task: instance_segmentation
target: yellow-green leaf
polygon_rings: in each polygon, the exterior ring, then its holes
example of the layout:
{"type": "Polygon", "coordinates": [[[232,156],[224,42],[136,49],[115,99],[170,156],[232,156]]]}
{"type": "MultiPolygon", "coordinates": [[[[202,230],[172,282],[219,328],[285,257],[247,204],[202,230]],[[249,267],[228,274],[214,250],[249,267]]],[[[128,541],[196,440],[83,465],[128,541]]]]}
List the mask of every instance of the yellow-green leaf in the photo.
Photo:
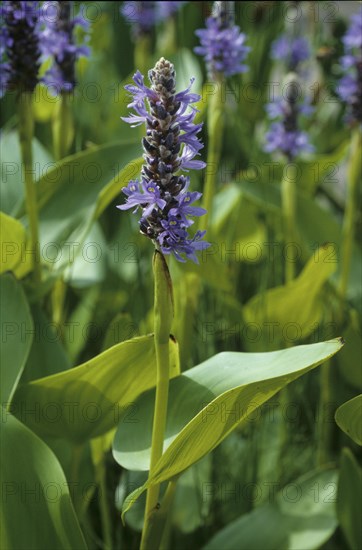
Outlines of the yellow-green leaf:
{"type": "MultiPolygon", "coordinates": [[[[215,448],[228,434],[243,422],[247,421],[248,416],[285,386],[335,354],[343,345],[339,338],[326,342],[302,346],[266,353],[248,353],[228,352],[220,353],[171,381],[169,393],[169,402],[165,440],[165,451],[147,482],[137,493],[130,496],[131,501],[152,484],[160,483],[177,475],[215,448]]],[[[155,396],[153,391],[144,394],[135,402],[139,422],[132,427],[121,419],[113,445],[113,454],[117,462],[127,469],[148,469],[152,428],[152,414],[155,396]]],[[[126,499],[124,513],[132,503],[126,499]]]]}
{"type": "Polygon", "coordinates": [[[250,335],[250,339],[246,343],[251,345],[255,342],[263,344],[267,343],[270,347],[278,347],[283,342],[290,344],[303,339],[310,335],[316,328],[321,319],[323,312],[323,301],[320,295],[321,289],[330,276],[335,272],[337,266],[336,259],[332,245],[326,244],[315,252],[299,276],[289,284],[270,289],[263,294],[256,295],[244,306],[243,313],[245,322],[250,328],[250,332],[255,329],[255,337],[250,335]]]}
{"type": "Polygon", "coordinates": [[[359,445],[362,446],[362,394],[342,404],[337,410],[335,416],[336,422],[341,429],[359,445]]]}
{"type": "MultiPolygon", "coordinates": [[[[79,444],[107,432],[117,425],[120,417],[125,415],[126,421],[133,425],[138,424],[138,408],[133,402],[139,394],[155,385],[156,377],[156,364],[153,334],[132,339],[116,345],[83,364],[70,370],[34,381],[19,387],[14,398],[14,414],[38,434],[44,436],[63,437],[79,444]]],[[[170,338],[170,377],[175,376],[179,372],[178,357],[178,345],[170,338]]]]}

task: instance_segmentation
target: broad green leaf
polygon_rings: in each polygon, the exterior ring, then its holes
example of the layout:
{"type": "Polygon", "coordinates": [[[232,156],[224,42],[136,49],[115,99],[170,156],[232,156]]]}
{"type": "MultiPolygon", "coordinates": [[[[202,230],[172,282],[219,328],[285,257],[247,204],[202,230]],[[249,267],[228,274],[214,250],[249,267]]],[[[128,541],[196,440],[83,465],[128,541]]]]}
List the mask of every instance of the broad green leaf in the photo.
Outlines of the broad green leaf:
{"type": "Polygon", "coordinates": [[[71,327],[61,327],[50,321],[43,310],[37,303],[31,306],[31,312],[34,324],[35,333],[29,355],[26,362],[24,371],[21,378],[21,383],[29,382],[33,380],[58,373],[69,369],[71,366],[69,358],[64,348],[62,341],[63,334],[69,331],[71,327]]]}
{"type": "Polygon", "coordinates": [[[278,347],[282,341],[289,343],[304,339],[314,331],[317,323],[321,320],[323,312],[323,301],[320,294],[324,284],[336,269],[336,263],[328,260],[332,249],[329,245],[325,245],[313,255],[298,278],[286,285],[270,289],[263,294],[259,294],[248,301],[243,310],[244,319],[246,324],[256,329],[258,338],[250,337],[251,346],[255,342],[262,345],[267,342],[269,346],[278,347]],[[264,337],[260,339],[260,331],[264,337]]]}
{"type": "MultiPolygon", "coordinates": [[[[140,494],[151,485],[172,478],[183,471],[211,451],[230,433],[243,422],[247,421],[249,415],[285,386],[335,354],[343,345],[338,338],[327,342],[299,346],[278,351],[263,353],[252,353],[226,352],[218,354],[171,381],[170,388],[164,453],[156,465],[153,474],[137,494],[140,494]]],[[[136,401],[138,424],[131,427],[121,419],[113,445],[113,454],[116,461],[124,467],[130,469],[147,470],[149,466],[152,426],[152,413],[154,405],[155,391],[146,393],[136,401]]],[[[126,512],[135,495],[131,495],[125,506],[126,512]]]]}
{"type": "Polygon", "coordinates": [[[66,268],[64,275],[64,279],[68,284],[74,288],[83,288],[100,283],[104,280],[106,269],[107,246],[102,229],[99,223],[95,222],[91,228],[88,235],[85,239],[80,251],[75,257],[74,262],[66,268]]]}
{"type": "MultiPolygon", "coordinates": [[[[14,413],[39,435],[66,438],[78,444],[105,433],[118,424],[119,418],[124,415],[133,426],[139,422],[137,408],[133,402],[139,394],[155,385],[156,377],[156,364],[153,334],[132,339],[114,346],[81,365],[70,370],[34,381],[19,387],[14,401],[14,413]],[[26,412],[30,410],[35,411],[32,415],[26,412]]],[[[170,376],[175,376],[178,371],[178,345],[170,338],[170,376]]]]}
{"type": "MultiPolygon", "coordinates": [[[[361,332],[357,318],[357,315],[352,315],[351,321],[348,327],[343,332],[343,336],[347,344],[338,356],[337,362],[338,362],[339,369],[344,379],[358,391],[362,392],[362,374],[360,357],[362,346],[362,341],[361,332]]],[[[355,310],[353,313],[356,314],[355,310]]]]}
{"type": "Polygon", "coordinates": [[[342,530],[348,542],[349,548],[352,550],[358,549],[362,547],[362,537],[360,512],[362,507],[362,471],[356,459],[350,449],[344,448],[342,452],[338,489],[337,510],[337,516],[342,530]]]}
{"type": "Polygon", "coordinates": [[[96,148],[68,157],[59,163],[38,182],[38,195],[41,208],[40,215],[40,240],[43,261],[54,271],[63,269],[74,262],[75,257],[80,252],[84,253],[84,241],[93,223],[108,205],[120,192],[123,186],[127,185],[128,181],[138,175],[141,164],[140,160],[132,160],[138,150],[138,145],[123,142],[96,148]]]}
{"type": "Polygon", "coordinates": [[[263,257],[264,243],[266,239],[265,227],[258,218],[258,211],[255,205],[243,193],[239,185],[231,184],[217,194],[215,197],[212,222],[210,229],[210,239],[215,239],[218,247],[218,253],[222,263],[243,261],[252,263],[260,261],[263,257]]]}
{"type": "Polygon", "coordinates": [[[333,534],[337,526],[335,507],[337,488],[337,474],[336,470],[310,472],[286,486],[275,495],[269,494],[269,503],[260,506],[229,524],[212,538],[203,548],[203,550],[262,550],[314,550],[321,547],[333,534]]]}
{"type": "Polygon", "coordinates": [[[10,414],[3,411],[2,440],[1,448],[3,503],[1,517],[1,549],[6,550],[36,550],[43,548],[78,550],[87,549],[70,497],[68,484],[62,469],[56,457],[46,444],[25,426],[10,414]]]}
{"type": "Polygon", "coordinates": [[[0,313],[2,336],[0,361],[1,373],[1,404],[6,408],[11,400],[25,365],[33,340],[33,322],[27,300],[21,285],[11,274],[6,273],[0,276],[0,313]]]}
{"type": "Polygon", "coordinates": [[[25,276],[32,268],[31,255],[26,253],[26,232],[24,226],[17,220],[0,211],[0,236],[1,256],[0,273],[7,271],[13,271],[18,278],[25,276]]]}
{"type": "Polygon", "coordinates": [[[341,429],[359,445],[362,446],[362,395],[359,395],[354,398],[346,402],[339,407],[336,412],[335,417],[336,422],[341,429]]]}
{"type": "MultiPolygon", "coordinates": [[[[17,132],[12,131],[2,133],[0,140],[0,150],[3,161],[1,167],[1,173],[0,196],[1,208],[5,213],[17,217],[23,201],[25,184],[23,180],[20,147],[17,132]]],[[[38,140],[33,138],[33,161],[36,180],[40,177],[53,166],[52,158],[49,153],[38,140]]]]}

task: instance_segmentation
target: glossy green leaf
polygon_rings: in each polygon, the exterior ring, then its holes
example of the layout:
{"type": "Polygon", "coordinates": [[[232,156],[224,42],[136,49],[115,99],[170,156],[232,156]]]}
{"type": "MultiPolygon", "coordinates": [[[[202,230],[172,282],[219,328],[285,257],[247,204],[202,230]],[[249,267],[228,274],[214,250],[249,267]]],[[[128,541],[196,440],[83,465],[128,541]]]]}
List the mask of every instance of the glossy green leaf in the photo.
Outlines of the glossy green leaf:
{"type": "Polygon", "coordinates": [[[3,410],[2,441],[1,449],[3,503],[1,515],[1,550],[37,550],[41,548],[49,548],[61,550],[68,549],[86,550],[86,545],[71,501],[67,481],[58,460],[48,446],[31,431],[14,417],[3,410]]]}
{"type": "Polygon", "coordinates": [[[1,375],[1,404],[6,408],[11,400],[25,365],[33,340],[33,322],[27,300],[21,285],[11,274],[6,273],[0,276],[0,316],[2,323],[2,336],[0,361],[1,375]]]}
{"type": "Polygon", "coordinates": [[[279,346],[281,342],[289,343],[304,339],[313,332],[323,313],[323,301],[320,294],[323,286],[336,269],[337,265],[335,261],[330,261],[331,247],[326,244],[312,256],[299,277],[287,285],[270,289],[254,297],[245,305],[243,312],[245,323],[257,330],[255,338],[250,336],[249,346],[255,343],[262,345],[266,342],[274,348],[279,346]],[[262,333],[263,339],[259,338],[262,333]]]}
{"type": "Polygon", "coordinates": [[[204,546],[203,550],[262,550],[316,550],[331,537],[337,526],[335,507],[337,488],[337,470],[311,472],[287,485],[275,495],[270,493],[268,503],[258,507],[251,512],[232,522],[219,532],[204,546]]]}
{"type": "Polygon", "coordinates": [[[337,360],[340,372],[345,380],[358,391],[362,393],[362,373],[360,357],[362,346],[362,340],[361,331],[356,313],[352,317],[350,324],[343,332],[343,336],[347,344],[338,356],[337,360]]]}
{"type": "Polygon", "coordinates": [[[26,362],[24,371],[21,378],[21,383],[29,382],[33,380],[58,373],[67,370],[71,367],[70,361],[62,342],[62,336],[70,327],[63,327],[63,333],[60,327],[51,322],[38,303],[31,306],[31,313],[34,323],[35,333],[29,355],[26,362]]]}
{"type": "MultiPolygon", "coordinates": [[[[154,386],[156,378],[156,365],[153,334],[130,340],[116,345],[83,364],[68,371],[34,381],[19,387],[14,400],[14,411],[19,418],[39,435],[67,438],[77,443],[81,443],[105,433],[118,424],[119,417],[124,414],[130,424],[135,425],[139,422],[137,408],[133,402],[140,393],[154,386]],[[29,410],[36,411],[32,414],[27,414],[29,410]]],[[[175,376],[178,371],[178,346],[171,338],[170,343],[170,376],[175,376]]]]}
{"type": "Polygon", "coordinates": [[[362,547],[362,535],[360,514],[362,507],[362,471],[356,459],[350,449],[343,448],[340,469],[340,477],[338,486],[337,515],[341,528],[347,540],[350,549],[355,550],[362,547]]]}
{"type": "MultiPolygon", "coordinates": [[[[24,183],[21,171],[21,159],[19,139],[16,131],[3,132],[0,139],[0,148],[2,157],[0,194],[1,204],[1,210],[10,215],[17,217],[22,205],[24,194],[24,183]]],[[[38,140],[33,138],[33,159],[36,179],[41,177],[45,170],[49,170],[54,165],[51,155],[38,140]]]]}
{"type": "Polygon", "coordinates": [[[265,226],[260,221],[258,217],[258,211],[255,205],[245,195],[238,184],[230,184],[224,188],[215,196],[212,222],[210,228],[210,240],[216,239],[217,253],[222,263],[234,262],[238,262],[242,261],[252,263],[260,261],[263,256],[263,244],[266,240],[265,226]]]}
{"type": "Polygon", "coordinates": [[[339,407],[336,412],[335,417],[336,422],[341,429],[359,445],[362,446],[362,395],[359,395],[354,398],[346,402],[339,407]]]}
{"type": "Polygon", "coordinates": [[[93,223],[127,183],[131,179],[138,175],[141,164],[140,159],[132,160],[138,151],[138,144],[126,143],[121,142],[101,147],[97,147],[81,153],[68,157],[59,163],[38,182],[38,196],[41,209],[40,214],[40,238],[43,261],[53,270],[63,269],[73,262],[78,252],[85,253],[84,241],[93,223]]]}
{"type": "Polygon", "coordinates": [[[1,256],[0,273],[7,271],[13,271],[18,278],[25,276],[25,274],[31,270],[32,264],[30,254],[25,254],[26,246],[26,232],[24,226],[17,220],[0,211],[0,236],[1,256]]]}
{"type": "MultiPolygon", "coordinates": [[[[248,416],[282,388],[335,354],[343,344],[337,339],[326,342],[302,346],[266,353],[252,353],[226,352],[218,354],[171,381],[170,388],[164,454],[156,465],[152,476],[136,495],[140,494],[152,484],[161,482],[176,476],[215,448],[233,430],[243,422],[247,421],[248,416]]],[[[138,423],[131,427],[121,419],[113,445],[113,455],[117,462],[127,469],[148,469],[152,428],[152,413],[155,399],[154,392],[147,392],[136,401],[138,423]]],[[[130,499],[126,502],[124,512],[128,508],[135,496],[130,494],[130,499]]]]}

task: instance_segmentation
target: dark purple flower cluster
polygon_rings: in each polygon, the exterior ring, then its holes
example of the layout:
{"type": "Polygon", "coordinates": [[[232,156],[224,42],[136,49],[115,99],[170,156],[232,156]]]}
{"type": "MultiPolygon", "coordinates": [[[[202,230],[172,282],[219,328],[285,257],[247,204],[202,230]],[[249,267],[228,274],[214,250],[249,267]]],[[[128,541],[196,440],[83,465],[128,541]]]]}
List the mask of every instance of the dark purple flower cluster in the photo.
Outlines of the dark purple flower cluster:
{"type": "Polygon", "coordinates": [[[270,119],[274,120],[271,125],[265,137],[266,141],[264,148],[266,152],[280,151],[286,155],[290,161],[302,153],[307,152],[312,152],[314,149],[310,143],[308,134],[299,129],[299,123],[300,115],[309,115],[314,111],[309,103],[299,101],[300,90],[296,82],[296,94],[291,93],[286,97],[281,97],[268,104],[266,108],[270,119]]]}
{"type": "Polygon", "coordinates": [[[298,65],[310,57],[310,47],[308,41],[303,37],[294,37],[284,34],[274,41],[272,45],[271,54],[273,59],[285,62],[289,71],[295,71],[298,65]]]}
{"type": "Polygon", "coordinates": [[[0,50],[1,60],[0,67],[1,75],[0,86],[1,84],[0,93],[1,97],[7,90],[22,92],[32,92],[38,82],[38,73],[40,66],[40,39],[39,18],[40,10],[38,1],[8,1],[2,3],[0,7],[1,24],[0,29],[0,39],[1,43],[0,50]]]}
{"type": "Polygon", "coordinates": [[[350,25],[343,39],[345,54],[341,59],[341,65],[345,72],[339,83],[338,89],[338,93],[342,100],[346,102],[348,106],[348,119],[351,121],[358,121],[362,124],[362,13],[352,15],[350,25]]]}
{"type": "Polygon", "coordinates": [[[121,9],[121,13],[130,24],[132,24],[133,29],[133,33],[135,37],[145,34],[150,33],[153,27],[158,23],[166,19],[176,13],[185,2],[183,1],[126,1],[121,9]]]}
{"type": "Polygon", "coordinates": [[[141,180],[130,181],[123,191],[127,198],[126,204],[117,207],[123,211],[134,207],[134,212],[141,208],[140,231],[151,239],[164,254],[173,253],[177,260],[185,262],[185,257],[198,263],[196,252],[207,248],[210,244],[201,240],[206,232],[197,231],[191,239],[188,233],[189,228],[194,222],[189,217],[202,215],[207,211],[192,204],[201,197],[201,193],[188,191],[190,181],[188,177],[178,174],[180,169],[201,169],[205,167],[205,163],[194,158],[203,146],[197,136],[202,126],[193,122],[197,110],[191,105],[201,98],[190,91],[193,80],[186,90],[176,93],[175,88],[175,70],[170,62],[161,57],[149,74],[151,88],[145,85],[143,76],[138,70],[134,77],[134,84],[125,87],[132,95],[134,100],[127,106],[134,109],[136,113],[122,119],[134,126],[145,123],[147,128],[143,143],[145,163],[142,169],[141,180]]]}
{"type": "Polygon", "coordinates": [[[217,73],[230,76],[244,72],[249,68],[243,63],[250,49],[245,45],[246,35],[240,32],[240,28],[234,24],[232,15],[227,10],[227,4],[232,4],[227,2],[215,2],[213,15],[206,20],[206,29],[200,29],[196,31],[196,35],[200,38],[201,45],[194,48],[195,53],[204,56],[205,62],[207,66],[209,78],[214,79],[217,73]]]}
{"type": "MultiPolygon", "coordinates": [[[[55,89],[58,93],[62,91],[72,91],[76,85],[75,70],[75,64],[78,58],[82,56],[88,56],[90,52],[89,48],[85,45],[76,45],[74,34],[76,28],[80,27],[85,31],[89,31],[89,23],[80,15],[76,17],[71,17],[71,2],[67,1],[55,2],[57,1],[50,1],[44,3],[42,7],[42,19],[45,24],[42,33],[42,53],[46,56],[52,56],[53,60],[53,64],[49,70],[45,75],[44,80],[45,83],[55,89]]],[[[85,33],[85,40],[89,36],[85,33]]]]}

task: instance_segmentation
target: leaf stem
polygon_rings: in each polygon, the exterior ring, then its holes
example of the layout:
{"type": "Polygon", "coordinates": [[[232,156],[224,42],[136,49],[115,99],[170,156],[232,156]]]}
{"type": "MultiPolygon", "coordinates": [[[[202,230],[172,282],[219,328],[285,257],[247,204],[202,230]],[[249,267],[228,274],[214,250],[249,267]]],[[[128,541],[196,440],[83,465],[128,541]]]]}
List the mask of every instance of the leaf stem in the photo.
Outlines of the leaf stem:
{"type": "MultiPolygon", "coordinates": [[[[157,463],[163,452],[164,436],[166,425],[169,382],[169,338],[173,315],[173,307],[172,284],[166,261],[160,251],[156,250],[154,255],[153,264],[155,297],[154,310],[154,333],[157,367],[156,396],[153,423],[150,468],[149,476],[151,476],[157,463]]],[[[151,527],[152,521],[150,522],[151,515],[157,510],[160,488],[160,484],[150,486],[147,492],[144,527],[141,542],[141,550],[146,550],[147,547],[148,533],[151,527]]]]}
{"type": "Polygon", "coordinates": [[[36,191],[33,174],[32,137],[33,139],[34,123],[32,109],[32,94],[29,92],[24,92],[19,95],[18,102],[19,128],[19,138],[23,169],[23,174],[25,186],[25,197],[31,241],[34,257],[34,263],[33,276],[35,284],[38,285],[41,281],[40,248],[39,237],[38,214],[36,191]]]}

